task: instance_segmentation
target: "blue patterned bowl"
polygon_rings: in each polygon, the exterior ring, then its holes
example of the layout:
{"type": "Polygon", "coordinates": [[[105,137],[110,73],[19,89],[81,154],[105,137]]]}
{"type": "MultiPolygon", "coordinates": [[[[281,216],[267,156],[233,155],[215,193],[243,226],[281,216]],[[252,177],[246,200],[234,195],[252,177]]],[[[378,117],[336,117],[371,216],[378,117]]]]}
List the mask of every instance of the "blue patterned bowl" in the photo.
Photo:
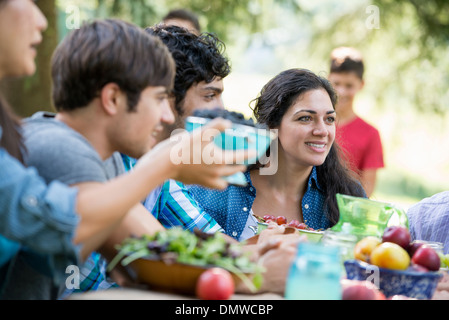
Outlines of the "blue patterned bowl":
{"type": "Polygon", "coordinates": [[[444,276],[439,272],[420,272],[404,270],[404,271],[382,268],[357,260],[348,260],[344,262],[348,280],[367,280],[377,285],[387,298],[396,295],[401,295],[418,299],[431,299],[436,288],[438,281],[444,276]]]}

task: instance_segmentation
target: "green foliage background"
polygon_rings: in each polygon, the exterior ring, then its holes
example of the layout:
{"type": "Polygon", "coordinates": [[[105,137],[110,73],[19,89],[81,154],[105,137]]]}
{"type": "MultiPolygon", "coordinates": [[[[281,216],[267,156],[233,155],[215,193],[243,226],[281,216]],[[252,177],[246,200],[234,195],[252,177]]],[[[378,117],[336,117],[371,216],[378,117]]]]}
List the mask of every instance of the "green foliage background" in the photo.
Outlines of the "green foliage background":
{"type": "Polygon", "coordinates": [[[213,0],[42,0],[38,2],[49,20],[49,27],[45,34],[45,41],[50,44],[38,57],[38,67],[42,72],[34,77],[14,84],[6,89],[8,97],[18,113],[27,116],[38,110],[52,110],[49,94],[48,62],[53,48],[70,30],[75,7],[81,21],[95,18],[118,17],[144,27],[157,23],[172,8],[187,8],[198,14],[203,31],[215,32],[226,44],[233,71],[226,83],[225,97],[232,107],[250,115],[249,100],[255,98],[263,83],[283,69],[302,66],[327,77],[330,51],[337,46],[355,46],[363,53],[366,63],[366,85],[357,102],[357,111],[381,130],[386,153],[387,168],[381,171],[377,197],[396,197],[411,202],[442,190],[449,190],[449,159],[448,146],[449,130],[446,125],[449,115],[449,1],[442,0],[213,0]],[[378,17],[373,16],[372,8],[377,9],[378,17]]]}

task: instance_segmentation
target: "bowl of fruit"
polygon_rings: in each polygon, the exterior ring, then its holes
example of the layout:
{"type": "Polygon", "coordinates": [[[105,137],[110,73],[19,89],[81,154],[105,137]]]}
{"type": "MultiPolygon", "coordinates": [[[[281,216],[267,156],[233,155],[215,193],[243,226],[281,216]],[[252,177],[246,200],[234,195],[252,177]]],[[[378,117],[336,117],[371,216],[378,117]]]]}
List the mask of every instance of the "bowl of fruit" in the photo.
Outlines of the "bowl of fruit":
{"type": "Polygon", "coordinates": [[[325,232],[321,230],[315,230],[307,226],[306,223],[302,223],[297,220],[292,219],[291,221],[287,221],[286,217],[284,216],[265,215],[261,217],[254,215],[257,221],[258,226],[257,231],[257,235],[262,231],[268,227],[268,223],[271,222],[277,223],[279,225],[283,225],[287,228],[292,228],[299,233],[306,235],[308,240],[312,242],[319,242],[325,232]]]}
{"type": "Polygon", "coordinates": [[[371,236],[364,237],[356,243],[354,250],[354,259],[348,260],[344,262],[347,278],[353,280],[364,280],[372,282],[380,289],[387,298],[392,296],[399,295],[417,299],[431,299],[439,281],[443,275],[439,270],[441,265],[440,257],[434,249],[422,243],[412,242],[407,228],[400,226],[392,226],[385,229],[382,238],[371,236]]]}
{"type": "Polygon", "coordinates": [[[144,235],[140,237],[131,237],[124,240],[118,248],[119,252],[107,267],[110,272],[118,263],[125,267],[136,282],[146,284],[150,289],[181,294],[196,295],[197,284],[202,274],[209,270],[219,268],[230,272],[236,288],[242,281],[251,290],[255,291],[260,284],[261,278],[261,271],[259,266],[254,262],[250,260],[249,255],[241,250],[241,244],[229,244],[221,234],[207,234],[195,229],[194,233],[175,227],[170,229],[163,230],[151,235],[144,235]]]}

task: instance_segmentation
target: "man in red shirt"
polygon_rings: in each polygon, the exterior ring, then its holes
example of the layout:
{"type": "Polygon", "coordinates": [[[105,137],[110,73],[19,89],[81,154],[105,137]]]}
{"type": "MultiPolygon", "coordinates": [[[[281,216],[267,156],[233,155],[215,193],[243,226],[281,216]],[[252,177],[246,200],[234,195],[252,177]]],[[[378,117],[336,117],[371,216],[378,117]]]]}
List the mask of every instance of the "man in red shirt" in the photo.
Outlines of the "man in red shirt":
{"type": "Polygon", "coordinates": [[[364,84],[363,76],[364,70],[364,65],[362,55],[355,48],[340,47],[333,50],[331,54],[331,62],[329,80],[338,94],[338,102],[336,108],[338,119],[336,140],[343,150],[348,161],[352,169],[360,175],[360,179],[369,198],[375,189],[377,170],[384,167],[382,144],[378,130],[370,124],[363,120],[354,112],[353,105],[356,94],[363,88],[364,84]]]}

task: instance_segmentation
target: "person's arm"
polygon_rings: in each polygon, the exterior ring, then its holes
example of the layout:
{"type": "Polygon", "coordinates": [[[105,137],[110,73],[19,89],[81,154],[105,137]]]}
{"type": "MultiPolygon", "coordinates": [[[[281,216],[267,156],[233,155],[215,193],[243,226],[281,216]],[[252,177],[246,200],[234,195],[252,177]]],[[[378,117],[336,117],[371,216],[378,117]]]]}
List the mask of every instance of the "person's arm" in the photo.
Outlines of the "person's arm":
{"type": "MultiPolygon", "coordinates": [[[[132,208],[121,221],[119,225],[105,241],[100,246],[97,251],[109,262],[117,255],[118,251],[116,248],[116,244],[120,244],[127,238],[133,236],[141,236],[145,234],[151,234],[164,229],[164,228],[142,204],[138,204],[132,208]]],[[[125,268],[119,264],[110,273],[111,278],[120,286],[136,286],[136,284],[125,268]]]]}
{"type": "MultiPolygon", "coordinates": [[[[137,204],[154,188],[167,179],[172,178],[189,183],[198,183],[214,188],[224,188],[228,184],[221,178],[244,170],[244,166],[239,165],[231,166],[222,164],[198,165],[190,163],[174,165],[170,160],[170,153],[173,146],[179,143],[186,144],[188,148],[198,142],[202,147],[195,151],[202,153],[206,145],[202,139],[204,130],[198,130],[191,134],[187,140],[173,143],[171,141],[146,154],[132,172],[116,178],[107,183],[88,188],[78,193],[78,189],[70,188],[56,181],[47,185],[33,168],[25,168],[4,150],[0,148],[0,211],[0,233],[7,238],[21,243],[38,252],[52,254],[63,253],[68,255],[76,251],[76,246],[83,245],[83,257],[87,255],[109,236],[112,229],[126,214],[128,210],[137,204]]],[[[212,121],[205,129],[210,128],[222,131],[230,126],[230,121],[212,121]]],[[[253,155],[236,154],[232,152],[225,152],[226,156],[231,156],[235,163],[253,155]]],[[[217,146],[216,154],[223,154],[217,146]]]]}
{"type": "Polygon", "coordinates": [[[14,158],[9,155],[4,149],[0,149],[0,233],[7,238],[20,243],[36,251],[49,254],[56,254],[65,253],[69,256],[77,257],[77,249],[71,244],[74,233],[80,218],[74,209],[78,191],[56,181],[47,185],[34,168],[26,168],[14,158]]]}
{"type": "Polygon", "coordinates": [[[84,243],[87,249],[82,251],[87,254],[110,236],[113,228],[124,216],[128,210],[137,204],[153,189],[168,179],[175,179],[185,183],[202,184],[207,187],[221,189],[226,188],[227,182],[221,177],[231,175],[246,168],[242,165],[225,165],[225,163],[238,163],[253,155],[246,152],[224,152],[212,142],[205,143],[205,137],[211,137],[209,129],[218,132],[230,127],[231,123],[222,119],[213,120],[201,130],[196,130],[190,134],[183,134],[184,138],[173,141],[168,140],[161,143],[154,149],[142,157],[132,171],[118,177],[105,183],[86,189],[79,193],[77,205],[77,210],[82,217],[74,239],[77,244],[84,243]],[[177,164],[172,161],[172,150],[185,150],[197,145],[201,147],[192,148],[189,161],[177,164]],[[202,157],[204,150],[218,158],[212,164],[195,164],[193,159],[198,156],[202,157]],[[210,145],[213,144],[213,153],[210,145]]]}
{"type": "Polygon", "coordinates": [[[361,182],[368,198],[371,196],[374,191],[376,184],[377,169],[366,169],[361,172],[361,182]]]}
{"type": "MultiPolygon", "coordinates": [[[[82,219],[79,230],[86,233],[86,235],[80,234],[74,240],[85,243],[82,248],[81,255],[84,259],[93,251],[97,250],[103,254],[108,260],[113,258],[116,254],[115,246],[128,237],[135,235],[140,236],[144,234],[151,234],[159,230],[164,229],[160,223],[144,208],[142,204],[138,203],[129,210],[121,213],[117,209],[117,216],[114,224],[108,221],[112,218],[106,214],[94,214],[88,215],[88,219],[82,219]],[[100,226],[106,226],[103,228],[100,226]]],[[[71,185],[79,190],[80,195],[90,192],[90,189],[95,190],[102,187],[103,183],[93,182],[88,182],[71,185]]]]}
{"type": "MultiPolygon", "coordinates": [[[[262,275],[263,276],[262,285],[258,290],[257,293],[270,292],[283,295],[290,267],[295,257],[299,243],[308,241],[306,236],[296,233],[285,233],[285,227],[270,224],[268,228],[261,232],[257,244],[243,246],[244,250],[248,250],[250,248],[255,249],[253,256],[254,261],[256,261],[264,268],[262,275]]],[[[244,283],[240,283],[240,285],[236,288],[236,292],[243,293],[251,293],[251,291],[244,283]]]]}
{"type": "Polygon", "coordinates": [[[369,198],[375,190],[376,184],[377,170],[384,167],[383,154],[383,150],[379,132],[374,129],[370,135],[369,143],[366,148],[365,154],[363,160],[361,171],[361,181],[366,193],[367,197],[369,198]]]}
{"type": "Polygon", "coordinates": [[[191,193],[184,184],[174,180],[168,180],[163,185],[159,196],[154,206],[151,211],[165,227],[179,226],[185,229],[192,231],[197,228],[203,232],[209,233],[222,232],[224,231],[220,225],[198,204],[191,193]]]}

